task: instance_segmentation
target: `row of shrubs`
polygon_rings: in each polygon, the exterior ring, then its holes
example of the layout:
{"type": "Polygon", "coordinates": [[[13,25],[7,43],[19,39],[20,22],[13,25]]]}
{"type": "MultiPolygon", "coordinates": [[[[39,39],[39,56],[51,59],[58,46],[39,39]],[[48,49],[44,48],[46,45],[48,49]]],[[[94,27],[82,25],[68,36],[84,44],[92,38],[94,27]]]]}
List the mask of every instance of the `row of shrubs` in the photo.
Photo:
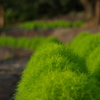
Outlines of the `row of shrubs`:
{"type": "Polygon", "coordinates": [[[57,20],[55,21],[32,21],[26,22],[20,25],[21,28],[28,29],[53,29],[61,27],[60,28],[74,27],[79,27],[83,25],[84,23],[84,22],[80,20],[73,22],[69,22],[61,20],[57,20]]]}
{"type": "Polygon", "coordinates": [[[21,80],[18,85],[16,94],[15,95],[15,100],[99,100],[100,98],[100,51],[99,53],[100,49],[100,34],[95,34],[95,35],[87,33],[82,33],[72,41],[68,47],[67,47],[63,44],[54,42],[50,43],[49,41],[49,45],[45,45],[40,47],[32,56],[26,68],[23,72],[21,78],[21,80]]]}
{"type": "MultiPolygon", "coordinates": [[[[53,39],[55,41],[50,41],[51,39],[47,39],[48,41],[38,46],[40,46],[32,56],[26,68],[22,73],[21,79],[17,87],[15,96],[15,100],[100,100],[100,52],[100,34],[98,34],[82,33],[78,36],[66,47],[66,45],[62,43],[55,39],[53,39]]],[[[33,42],[31,45],[34,44],[33,42]]]]}
{"type": "Polygon", "coordinates": [[[48,38],[40,36],[36,36],[32,38],[23,37],[17,38],[15,38],[11,36],[1,36],[0,39],[0,46],[3,46],[1,47],[6,46],[15,47],[28,49],[35,50],[41,45],[46,44],[48,44],[50,42],[59,42],[56,38],[52,37],[48,37],[48,38]]]}

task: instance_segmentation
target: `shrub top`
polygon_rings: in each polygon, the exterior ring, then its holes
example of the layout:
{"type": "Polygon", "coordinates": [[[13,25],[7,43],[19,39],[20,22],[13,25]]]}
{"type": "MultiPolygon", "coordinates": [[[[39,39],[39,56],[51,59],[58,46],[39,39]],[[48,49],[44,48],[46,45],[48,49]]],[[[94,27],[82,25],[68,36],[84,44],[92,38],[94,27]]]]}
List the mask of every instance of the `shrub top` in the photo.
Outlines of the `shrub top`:
{"type": "Polygon", "coordinates": [[[74,52],[79,54],[79,56],[86,58],[95,48],[99,46],[100,42],[100,34],[93,34],[83,33],[81,34],[73,40],[70,46],[71,50],[72,48],[74,52]]]}

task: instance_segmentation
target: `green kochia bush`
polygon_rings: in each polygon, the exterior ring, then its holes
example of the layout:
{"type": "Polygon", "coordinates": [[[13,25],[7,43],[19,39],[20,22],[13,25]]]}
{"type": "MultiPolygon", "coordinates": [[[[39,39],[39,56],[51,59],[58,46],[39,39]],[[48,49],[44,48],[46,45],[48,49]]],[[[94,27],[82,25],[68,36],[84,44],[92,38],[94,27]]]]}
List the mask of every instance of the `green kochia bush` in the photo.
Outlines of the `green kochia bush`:
{"type": "Polygon", "coordinates": [[[89,56],[87,60],[87,67],[89,71],[93,78],[93,75],[97,80],[97,82],[98,80],[100,85],[100,46],[96,48],[89,56]]]}
{"type": "Polygon", "coordinates": [[[49,29],[62,28],[75,27],[79,27],[83,25],[85,23],[83,21],[79,21],[71,22],[61,20],[58,20],[54,21],[50,21],[52,22],[48,21],[38,21],[40,22],[34,21],[29,21],[24,23],[20,25],[21,28],[28,29],[49,29]]]}
{"type": "MultiPolygon", "coordinates": [[[[49,45],[45,45],[37,50],[34,55],[33,54],[26,68],[23,72],[22,75],[22,79],[19,83],[17,90],[16,97],[15,95],[15,100],[65,100],[66,97],[68,100],[75,100],[71,98],[74,98],[76,95],[76,99],[77,97],[75,91],[79,92],[83,90],[81,88],[80,86],[85,85],[87,84],[83,84],[84,82],[86,83],[88,82],[83,79],[80,79],[83,77],[77,79],[78,75],[77,77],[75,73],[75,75],[71,72],[67,72],[68,70],[76,72],[79,76],[82,73],[87,73],[87,71],[84,60],[79,57],[79,56],[74,54],[70,49],[66,49],[66,47],[62,44],[53,43],[49,43],[49,45]],[[73,84],[72,87],[73,88],[77,87],[73,93],[72,91],[72,97],[71,95],[70,84],[73,84]],[[58,88],[60,88],[58,92],[55,87],[58,83],[58,88]],[[65,95],[65,91],[69,95],[69,99],[65,95]],[[82,81],[83,80],[85,81],[82,83],[78,83],[82,81]],[[74,80],[76,80],[76,82],[74,85],[74,80]],[[57,95],[57,91],[58,93],[58,97],[55,97],[57,95]],[[64,92],[64,95],[60,93],[64,92]],[[79,87],[76,85],[80,84],[79,86],[79,87]],[[59,98],[60,99],[55,99],[55,98],[59,98]],[[59,84],[60,85],[62,86],[59,87],[59,84]],[[51,74],[51,78],[50,76],[51,74]],[[62,87],[62,91],[61,89],[62,87]],[[61,94],[61,98],[60,96],[61,94]],[[58,73],[55,73],[56,72],[58,73]],[[73,76],[70,76],[71,75],[73,76]],[[74,78],[75,77],[77,78],[74,78]],[[51,87],[48,87],[49,86],[51,87]],[[80,90],[77,90],[78,89],[80,90]],[[54,95],[54,98],[53,96],[54,95]]],[[[82,93],[81,95],[80,99],[82,97],[82,93]]],[[[88,89],[87,87],[86,90],[88,89]]],[[[86,94],[87,96],[87,93],[86,94]]],[[[91,93],[90,94],[91,96],[91,93]]]]}
{"type": "Polygon", "coordinates": [[[17,39],[10,36],[9,37],[3,36],[1,36],[0,39],[0,46],[10,46],[8,45],[13,46],[15,46],[16,45],[17,39]]]}
{"type": "Polygon", "coordinates": [[[100,34],[93,34],[83,33],[81,34],[75,38],[72,42],[70,46],[71,50],[72,48],[74,52],[79,54],[79,56],[86,58],[94,49],[100,45],[100,34]]]}
{"type": "Polygon", "coordinates": [[[63,72],[58,72],[48,73],[48,75],[42,76],[42,79],[37,81],[39,82],[37,83],[40,83],[36,85],[35,89],[33,89],[33,90],[30,94],[30,99],[27,100],[31,100],[32,97],[33,99],[34,100],[40,100],[38,99],[43,100],[99,100],[100,98],[100,97],[98,93],[100,93],[99,87],[97,86],[95,81],[90,79],[88,79],[88,77],[86,75],[82,74],[79,76],[75,73],[70,71],[67,71],[63,72]]]}
{"type": "Polygon", "coordinates": [[[18,40],[16,44],[17,47],[21,47],[29,49],[34,49],[34,50],[39,46],[43,43],[42,42],[47,38],[44,37],[36,36],[32,38],[22,37],[23,38],[18,38],[18,40]]]}
{"type": "Polygon", "coordinates": [[[53,43],[49,43],[46,45],[41,46],[38,50],[37,48],[37,51],[33,55],[28,65],[29,67],[27,68],[31,68],[30,67],[33,69],[35,68],[35,71],[37,68],[37,72],[39,70],[43,70],[42,72],[44,71],[45,72],[44,70],[57,70],[61,71],[62,70],[64,71],[68,69],[79,72],[79,71],[82,72],[87,72],[87,70],[85,64],[84,59],[81,58],[77,55],[73,53],[70,49],[66,49],[66,48],[63,44],[53,43]],[[34,67],[31,65],[37,66],[38,67],[34,67]],[[37,64],[38,60],[39,61],[38,66],[37,64]],[[40,67],[41,66],[43,67],[40,67]],[[81,67],[82,66],[84,67],[81,67]]]}
{"type": "Polygon", "coordinates": [[[40,46],[45,44],[53,42],[60,43],[61,43],[59,40],[54,37],[50,37],[46,38],[44,37],[36,36],[32,38],[22,37],[18,38],[3,36],[1,36],[0,39],[0,46],[9,46],[14,47],[25,48],[35,50],[40,46]]]}
{"type": "Polygon", "coordinates": [[[34,80],[33,81],[32,76],[29,80],[28,78],[23,80],[22,81],[19,85],[18,91],[16,95],[15,100],[99,100],[100,98],[99,94],[100,92],[99,88],[96,83],[95,80],[89,79],[85,74],[81,74],[80,76],[78,75],[74,72],[67,70],[68,71],[61,72],[55,71],[46,73],[45,75],[40,75],[40,79],[38,79],[35,83],[34,80]],[[25,83],[26,81],[27,83],[27,84],[25,83]]]}

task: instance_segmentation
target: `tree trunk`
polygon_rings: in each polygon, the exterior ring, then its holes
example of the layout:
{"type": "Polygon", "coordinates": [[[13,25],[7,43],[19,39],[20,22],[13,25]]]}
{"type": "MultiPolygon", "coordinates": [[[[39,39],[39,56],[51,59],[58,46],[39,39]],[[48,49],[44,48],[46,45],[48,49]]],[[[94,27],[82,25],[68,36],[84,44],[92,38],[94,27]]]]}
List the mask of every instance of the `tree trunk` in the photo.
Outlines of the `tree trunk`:
{"type": "Polygon", "coordinates": [[[100,26],[100,0],[96,0],[95,13],[96,24],[99,24],[100,26]]]}
{"type": "Polygon", "coordinates": [[[4,25],[4,9],[2,5],[0,5],[0,27],[1,29],[4,25]]]}
{"type": "Polygon", "coordinates": [[[91,0],[80,0],[85,10],[86,14],[86,19],[90,19],[94,17],[94,13],[93,15],[94,11],[94,7],[93,0],[89,1],[91,0]]]}
{"type": "Polygon", "coordinates": [[[90,18],[90,21],[88,22],[93,23],[96,25],[100,25],[100,0],[79,0],[81,1],[86,12],[86,19],[87,17],[89,21],[90,18]]]}

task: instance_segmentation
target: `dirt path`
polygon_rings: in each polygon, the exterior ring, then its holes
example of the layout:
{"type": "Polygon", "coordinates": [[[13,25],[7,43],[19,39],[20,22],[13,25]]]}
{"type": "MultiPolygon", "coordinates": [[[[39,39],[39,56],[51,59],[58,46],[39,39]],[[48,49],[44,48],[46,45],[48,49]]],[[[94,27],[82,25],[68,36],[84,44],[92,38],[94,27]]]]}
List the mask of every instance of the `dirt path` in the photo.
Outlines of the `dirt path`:
{"type": "Polygon", "coordinates": [[[71,28],[61,29],[57,29],[53,32],[53,36],[54,36],[60,40],[61,41],[65,43],[65,42],[69,42],[70,41],[76,36],[82,32],[87,32],[95,34],[96,33],[100,33],[100,26],[96,27],[87,27],[75,28],[71,28]]]}
{"type": "Polygon", "coordinates": [[[1,48],[0,49],[0,56],[1,54],[0,59],[1,57],[0,64],[0,100],[15,100],[12,98],[14,93],[15,93],[15,88],[16,90],[17,83],[20,79],[21,73],[25,68],[29,60],[31,55],[33,52],[28,50],[15,48],[3,47],[1,48]],[[10,58],[8,60],[6,59],[5,61],[5,57],[6,57],[10,58]]]}

